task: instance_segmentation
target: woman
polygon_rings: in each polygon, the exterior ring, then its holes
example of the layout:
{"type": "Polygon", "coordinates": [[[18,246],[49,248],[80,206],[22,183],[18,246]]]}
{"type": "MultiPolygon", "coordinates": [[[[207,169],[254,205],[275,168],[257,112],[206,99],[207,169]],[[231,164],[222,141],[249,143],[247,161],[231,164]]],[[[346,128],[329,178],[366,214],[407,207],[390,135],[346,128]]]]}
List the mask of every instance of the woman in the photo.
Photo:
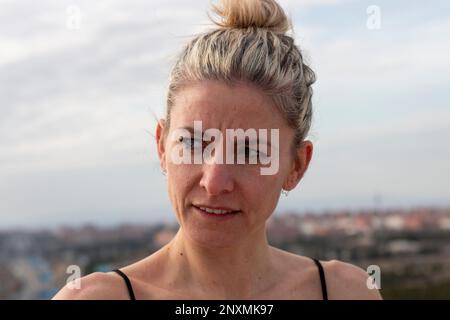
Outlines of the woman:
{"type": "Polygon", "coordinates": [[[167,103],[166,119],[158,122],[156,130],[157,151],[162,169],[167,178],[168,192],[180,227],[176,235],[167,245],[143,260],[110,273],[94,273],[82,278],[80,289],[63,288],[53,299],[328,299],[381,299],[379,291],[367,289],[368,274],[358,267],[335,260],[324,262],[284,251],[269,245],[266,236],[266,222],[276,207],[281,193],[294,189],[305,173],[312,157],[313,145],[306,138],[312,121],[311,87],[315,80],[314,72],[303,62],[303,58],[292,37],[284,34],[292,26],[281,8],[274,0],[223,1],[212,9],[223,19],[213,22],[219,27],[194,38],[181,52],[171,74],[167,103]],[[200,162],[176,162],[175,158],[204,151],[213,142],[224,141],[223,135],[208,139],[202,136],[202,131],[189,135],[200,122],[203,129],[216,128],[215,133],[225,134],[230,129],[254,130],[259,133],[261,129],[273,130],[278,134],[257,137],[258,149],[254,148],[256,142],[247,137],[237,145],[238,151],[221,144],[209,153],[209,163],[202,152],[200,162]],[[262,174],[262,170],[268,163],[225,163],[218,161],[219,155],[242,154],[247,158],[251,155],[260,155],[269,149],[271,160],[276,161],[275,171],[270,174],[262,174]],[[271,144],[269,148],[259,149],[264,143],[271,144]]]}

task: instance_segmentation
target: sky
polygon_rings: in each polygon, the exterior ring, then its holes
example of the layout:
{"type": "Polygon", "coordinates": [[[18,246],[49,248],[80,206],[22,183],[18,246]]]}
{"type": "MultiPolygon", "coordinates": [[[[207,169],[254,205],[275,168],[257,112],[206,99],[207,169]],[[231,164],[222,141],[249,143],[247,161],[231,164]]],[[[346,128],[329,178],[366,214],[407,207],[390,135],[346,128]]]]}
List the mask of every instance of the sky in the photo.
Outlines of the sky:
{"type": "MultiPolygon", "coordinates": [[[[95,1],[0,0],[0,229],[50,227],[63,225],[174,222],[175,217],[167,195],[165,178],[160,172],[153,135],[155,128],[154,114],[163,118],[168,77],[175,55],[190,38],[212,26],[206,13],[210,8],[210,0],[95,1]]],[[[279,0],[280,4],[293,21],[295,41],[317,76],[313,98],[314,118],[309,138],[314,144],[313,159],[302,181],[287,197],[281,196],[275,215],[291,210],[300,213],[385,207],[450,206],[450,53],[450,1],[413,1],[279,0]]]]}

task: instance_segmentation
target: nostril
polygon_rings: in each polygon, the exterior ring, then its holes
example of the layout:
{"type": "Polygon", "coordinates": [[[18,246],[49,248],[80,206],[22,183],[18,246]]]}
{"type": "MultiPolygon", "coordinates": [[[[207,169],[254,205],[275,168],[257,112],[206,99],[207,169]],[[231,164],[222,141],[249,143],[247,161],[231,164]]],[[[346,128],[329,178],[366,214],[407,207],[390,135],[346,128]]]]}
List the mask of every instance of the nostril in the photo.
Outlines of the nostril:
{"type": "Polygon", "coordinates": [[[204,173],[200,181],[200,187],[204,188],[210,195],[216,195],[227,192],[232,192],[234,189],[234,180],[232,175],[222,170],[211,169],[207,169],[204,173]]]}

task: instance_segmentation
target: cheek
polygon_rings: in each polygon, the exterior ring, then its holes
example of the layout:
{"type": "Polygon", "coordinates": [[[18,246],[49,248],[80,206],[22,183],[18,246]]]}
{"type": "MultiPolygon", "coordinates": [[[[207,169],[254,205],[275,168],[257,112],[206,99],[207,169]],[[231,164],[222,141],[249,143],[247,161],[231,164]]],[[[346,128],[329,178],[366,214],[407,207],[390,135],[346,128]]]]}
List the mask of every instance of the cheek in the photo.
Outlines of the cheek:
{"type": "Polygon", "coordinates": [[[187,194],[192,187],[193,176],[192,174],[194,170],[189,170],[189,166],[181,165],[168,164],[167,184],[168,186],[169,196],[171,200],[176,206],[183,205],[187,194]]]}
{"type": "Polygon", "coordinates": [[[266,211],[265,215],[269,214],[270,215],[275,208],[279,198],[279,190],[282,184],[279,177],[275,176],[259,176],[254,179],[247,181],[245,189],[246,197],[250,205],[251,202],[251,207],[255,208],[257,212],[266,211]]]}

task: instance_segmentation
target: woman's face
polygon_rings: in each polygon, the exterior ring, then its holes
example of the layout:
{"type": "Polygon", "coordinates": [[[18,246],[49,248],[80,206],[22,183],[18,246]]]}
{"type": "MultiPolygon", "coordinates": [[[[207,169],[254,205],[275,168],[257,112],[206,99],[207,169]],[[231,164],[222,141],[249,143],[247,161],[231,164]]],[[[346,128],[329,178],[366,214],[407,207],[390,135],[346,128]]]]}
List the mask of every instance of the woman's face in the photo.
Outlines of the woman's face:
{"type": "MultiPolygon", "coordinates": [[[[207,246],[227,247],[255,236],[260,232],[265,232],[265,223],[276,207],[282,187],[290,190],[298,183],[309,162],[310,153],[305,165],[299,167],[291,150],[294,132],[287,124],[280,113],[264,93],[251,85],[241,84],[234,87],[229,87],[217,81],[204,81],[185,88],[177,93],[171,112],[170,127],[165,139],[161,139],[164,123],[158,124],[157,133],[158,151],[162,167],[167,169],[168,193],[185,236],[207,246]],[[235,159],[233,164],[225,162],[227,149],[226,129],[244,129],[267,129],[267,140],[278,147],[279,165],[276,174],[265,175],[261,174],[261,168],[270,166],[267,164],[241,164],[237,163],[238,144],[235,140],[235,159]],[[204,150],[209,141],[198,140],[193,142],[184,136],[180,128],[194,128],[194,121],[201,121],[203,131],[212,128],[219,129],[223,136],[222,163],[216,158],[216,163],[208,163],[204,160],[198,164],[194,164],[194,149],[204,150]],[[192,155],[192,163],[180,163],[174,160],[173,154],[181,155],[179,149],[192,155]],[[221,215],[208,213],[198,207],[216,208],[237,211],[237,213],[221,215]],[[279,141],[271,141],[271,129],[279,129],[279,141]]],[[[211,154],[219,156],[222,152],[218,149],[211,154]]],[[[312,144],[308,152],[312,152],[312,144]]],[[[271,150],[270,144],[267,150],[271,150]]]]}

